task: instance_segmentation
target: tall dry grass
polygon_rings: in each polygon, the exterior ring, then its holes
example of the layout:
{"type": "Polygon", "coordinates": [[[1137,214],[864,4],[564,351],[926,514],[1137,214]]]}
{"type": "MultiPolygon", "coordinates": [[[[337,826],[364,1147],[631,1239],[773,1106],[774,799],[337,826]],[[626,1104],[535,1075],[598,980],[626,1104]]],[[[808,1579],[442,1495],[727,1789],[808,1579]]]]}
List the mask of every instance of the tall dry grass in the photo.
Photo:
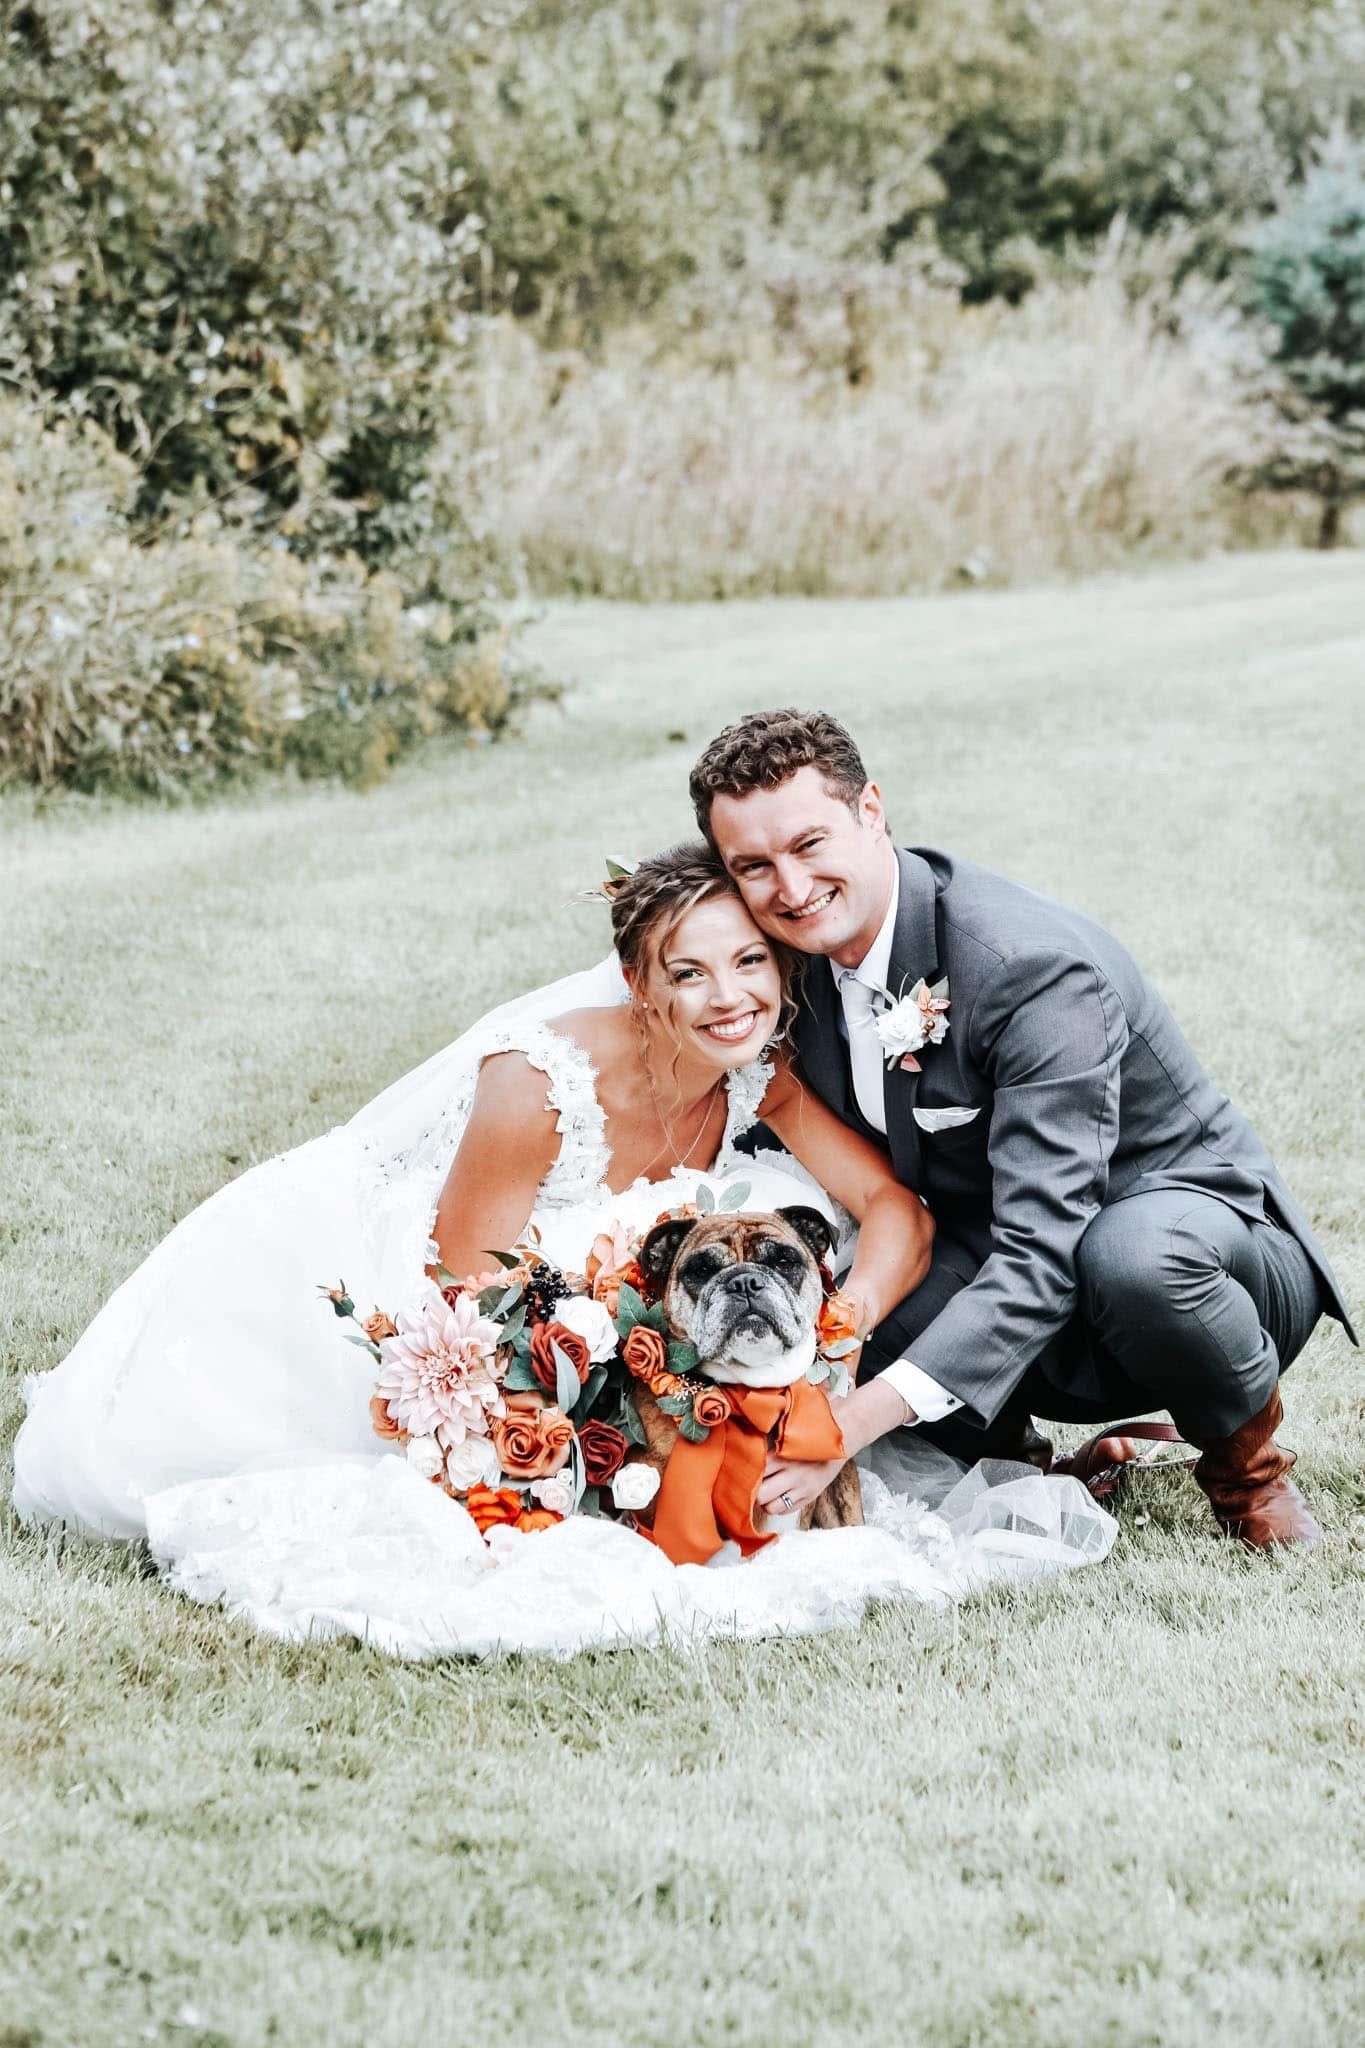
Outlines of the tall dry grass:
{"type": "Polygon", "coordinates": [[[774,299],[775,319],[733,341],[621,334],[598,361],[576,352],[545,353],[505,325],[485,335],[477,385],[480,523],[521,565],[532,588],[650,601],[767,594],[872,595],[974,582],[1004,584],[1082,572],[1141,556],[1172,557],[1299,537],[1307,517],[1302,505],[1251,500],[1228,479],[1258,448],[1266,427],[1247,392],[1248,335],[1217,294],[1178,297],[1159,284],[1136,296],[1113,264],[1079,284],[1049,284],[1016,309],[997,302],[974,308],[925,289],[871,306],[860,288],[827,294],[823,305],[774,299]]]}

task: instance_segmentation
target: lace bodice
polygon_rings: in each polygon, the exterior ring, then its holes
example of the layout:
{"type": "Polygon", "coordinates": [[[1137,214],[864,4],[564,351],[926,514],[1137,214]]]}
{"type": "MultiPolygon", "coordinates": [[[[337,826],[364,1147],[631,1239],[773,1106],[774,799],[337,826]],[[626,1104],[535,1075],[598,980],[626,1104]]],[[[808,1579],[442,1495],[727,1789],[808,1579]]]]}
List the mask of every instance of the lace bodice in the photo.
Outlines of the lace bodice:
{"type": "MultiPolygon", "coordinates": [[[[547,1101],[557,1113],[557,1128],[561,1137],[560,1151],[537,1196],[536,1210],[575,1207],[608,1197],[611,1153],[606,1136],[606,1119],[597,1094],[597,1074],[589,1055],[579,1043],[543,1022],[519,1023],[493,1035],[484,1055],[517,1050],[547,1079],[547,1101]]],[[[724,1132],[711,1171],[722,1174],[736,1166],[735,1141],[753,1126],[774,1071],[772,1061],[760,1058],[727,1074],[728,1113],[724,1132]]]]}

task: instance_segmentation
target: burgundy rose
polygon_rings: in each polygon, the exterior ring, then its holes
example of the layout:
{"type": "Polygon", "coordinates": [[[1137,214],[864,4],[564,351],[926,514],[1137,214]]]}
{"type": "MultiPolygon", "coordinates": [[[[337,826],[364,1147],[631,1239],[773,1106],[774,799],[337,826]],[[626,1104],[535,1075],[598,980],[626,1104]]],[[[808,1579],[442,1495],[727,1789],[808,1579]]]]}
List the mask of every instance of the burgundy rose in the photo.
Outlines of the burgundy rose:
{"type": "Polygon", "coordinates": [[[598,1419],[591,1419],[581,1425],[578,1433],[586,1480],[591,1485],[604,1485],[610,1482],[622,1465],[628,1449],[628,1439],[620,1430],[598,1419]]]}
{"type": "Polygon", "coordinates": [[[580,1386],[586,1381],[590,1368],[590,1349],[586,1340],[557,1320],[533,1325],[530,1336],[530,1360],[532,1370],[539,1385],[553,1397],[557,1391],[557,1364],[555,1353],[556,1345],[568,1360],[577,1374],[580,1386]]]}

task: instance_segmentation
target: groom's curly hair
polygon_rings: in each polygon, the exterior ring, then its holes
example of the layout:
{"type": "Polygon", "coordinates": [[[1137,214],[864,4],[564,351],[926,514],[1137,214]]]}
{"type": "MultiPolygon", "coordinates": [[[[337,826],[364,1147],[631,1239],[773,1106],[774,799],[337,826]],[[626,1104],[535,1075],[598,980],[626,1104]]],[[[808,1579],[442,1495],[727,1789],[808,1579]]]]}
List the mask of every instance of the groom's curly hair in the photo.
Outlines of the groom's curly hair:
{"type": "Polygon", "coordinates": [[[710,823],[712,805],[718,795],[740,798],[756,790],[778,788],[805,766],[818,768],[829,792],[856,811],[861,794],[870,779],[858,747],[845,727],[832,714],[820,710],[804,713],[790,707],[753,713],[723,729],[707,746],[693,768],[690,779],[690,793],[699,827],[713,845],[710,823]]]}

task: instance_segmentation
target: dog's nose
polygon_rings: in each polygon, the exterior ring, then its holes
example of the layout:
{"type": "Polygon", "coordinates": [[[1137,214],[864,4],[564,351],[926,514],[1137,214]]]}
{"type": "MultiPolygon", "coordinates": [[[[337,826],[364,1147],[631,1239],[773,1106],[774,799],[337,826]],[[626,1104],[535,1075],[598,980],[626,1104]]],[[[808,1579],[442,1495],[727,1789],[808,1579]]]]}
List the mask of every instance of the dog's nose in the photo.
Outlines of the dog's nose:
{"type": "Polygon", "coordinates": [[[764,1287],[764,1276],[756,1271],[740,1268],[729,1275],[728,1286],[730,1290],[750,1298],[757,1296],[764,1287]]]}

